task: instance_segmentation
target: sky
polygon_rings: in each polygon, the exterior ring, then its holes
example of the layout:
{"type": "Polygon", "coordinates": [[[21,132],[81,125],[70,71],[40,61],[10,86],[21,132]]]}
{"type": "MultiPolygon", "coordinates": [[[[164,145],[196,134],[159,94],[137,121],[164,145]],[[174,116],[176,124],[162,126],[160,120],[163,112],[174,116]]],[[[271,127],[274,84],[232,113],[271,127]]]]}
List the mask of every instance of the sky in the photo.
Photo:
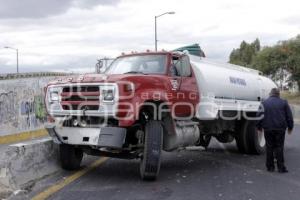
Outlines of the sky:
{"type": "Polygon", "coordinates": [[[174,15],[165,15],[158,18],[158,49],[172,50],[172,49],[191,44],[198,43],[204,51],[207,57],[224,62],[228,62],[229,55],[233,48],[238,48],[241,41],[252,42],[255,38],[259,38],[263,46],[274,45],[280,40],[285,40],[300,34],[300,0],[212,0],[206,1],[198,0],[81,0],[0,0],[0,73],[16,73],[16,52],[11,49],[2,48],[7,46],[19,49],[19,67],[21,72],[57,71],[70,72],[93,72],[97,59],[104,57],[115,57],[124,52],[154,50],[154,16],[174,10],[174,15]]]}

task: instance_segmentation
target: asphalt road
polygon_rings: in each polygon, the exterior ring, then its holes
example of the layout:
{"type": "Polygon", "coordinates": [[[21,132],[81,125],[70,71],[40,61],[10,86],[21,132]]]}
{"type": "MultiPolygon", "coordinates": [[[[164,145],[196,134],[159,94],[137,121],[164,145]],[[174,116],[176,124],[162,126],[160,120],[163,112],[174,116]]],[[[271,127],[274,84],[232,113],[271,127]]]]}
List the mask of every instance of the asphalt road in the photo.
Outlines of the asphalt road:
{"type": "MultiPolygon", "coordinates": [[[[300,197],[300,125],[297,125],[292,136],[287,134],[285,151],[286,163],[290,173],[284,174],[266,172],[264,164],[265,156],[251,156],[239,154],[234,143],[225,145],[215,142],[212,143],[206,152],[201,148],[195,148],[163,154],[162,164],[159,178],[154,182],[145,182],[140,180],[139,173],[139,162],[132,160],[109,159],[105,162],[50,196],[50,200],[82,199],[87,200],[102,199],[109,200],[126,199],[130,200],[135,199],[149,200],[162,199],[179,200],[183,199],[226,200],[283,200],[281,199],[298,200],[300,197]]],[[[72,174],[69,172],[59,172],[59,173],[39,182],[32,188],[32,192],[12,199],[29,199],[72,174]]],[[[84,165],[88,165],[96,158],[90,158],[85,160],[84,165]]]]}

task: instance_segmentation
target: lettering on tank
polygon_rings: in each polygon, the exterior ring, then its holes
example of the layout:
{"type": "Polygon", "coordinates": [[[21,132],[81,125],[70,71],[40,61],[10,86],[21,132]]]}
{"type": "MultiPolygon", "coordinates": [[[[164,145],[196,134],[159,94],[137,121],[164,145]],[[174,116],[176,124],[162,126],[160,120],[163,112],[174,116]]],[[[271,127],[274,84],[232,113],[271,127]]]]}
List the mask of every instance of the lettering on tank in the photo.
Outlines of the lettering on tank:
{"type": "Polygon", "coordinates": [[[246,80],[241,78],[233,77],[229,77],[230,83],[233,84],[237,85],[246,86],[247,84],[246,85],[246,80]]]}

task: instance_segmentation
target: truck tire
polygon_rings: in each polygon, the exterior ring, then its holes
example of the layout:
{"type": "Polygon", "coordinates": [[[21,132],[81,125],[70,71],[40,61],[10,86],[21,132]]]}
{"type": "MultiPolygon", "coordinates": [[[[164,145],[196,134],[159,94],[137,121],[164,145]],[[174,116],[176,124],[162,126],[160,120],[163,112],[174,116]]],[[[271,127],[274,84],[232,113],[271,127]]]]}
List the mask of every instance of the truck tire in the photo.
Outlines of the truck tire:
{"type": "Polygon", "coordinates": [[[74,147],[75,146],[65,144],[61,144],[59,149],[60,153],[60,155],[61,167],[66,170],[75,170],[80,168],[80,165],[83,157],[83,153],[82,149],[74,147]]]}
{"type": "Polygon", "coordinates": [[[161,156],[163,141],[163,128],[160,121],[156,121],[152,120],[148,122],[147,123],[145,127],[145,132],[144,149],[142,158],[140,164],[140,174],[142,179],[145,180],[155,180],[157,177],[159,173],[161,160],[161,156]]]}
{"type": "Polygon", "coordinates": [[[244,125],[244,121],[238,121],[236,127],[236,136],[235,134],[236,145],[240,153],[246,153],[246,143],[245,134],[244,125]]]}
{"type": "Polygon", "coordinates": [[[212,137],[210,136],[212,135],[206,135],[200,134],[200,138],[198,143],[197,146],[201,146],[205,148],[206,149],[207,149],[210,143],[212,137]]]}
{"type": "Polygon", "coordinates": [[[216,138],[220,143],[232,143],[230,142],[234,141],[234,136],[233,138],[232,134],[224,133],[223,134],[217,135],[216,138]]]}
{"type": "Polygon", "coordinates": [[[266,143],[265,140],[264,135],[262,132],[261,134],[257,132],[256,125],[256,121],[247,121],[249,122],[248,129],[249,151],[250,155],[251,154],[259,155],[264,153],[265,151],[265,147],[266,143]]]}
{"type": "Polygon", "coordinates": [[[257,132],[255,127],[256,121],[242,120],[238,126],[236,138],[236,143],[238,148],[241,153],[251,154],[255,154],[258,155],[264,153],[265,149],[265,144],[264,135],[257,132]]]}

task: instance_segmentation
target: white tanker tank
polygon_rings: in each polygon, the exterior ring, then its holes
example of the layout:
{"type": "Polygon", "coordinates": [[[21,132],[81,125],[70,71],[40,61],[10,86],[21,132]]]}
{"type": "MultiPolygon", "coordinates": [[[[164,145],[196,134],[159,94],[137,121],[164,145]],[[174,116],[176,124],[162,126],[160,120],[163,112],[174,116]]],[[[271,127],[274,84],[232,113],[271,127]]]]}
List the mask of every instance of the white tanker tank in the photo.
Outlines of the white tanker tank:
{"type": "Polygon", "coordinates": [[[271,89],[277,87],[275,83],[270,79],[261,75],[259,71],[252,69],[236,65],[219,63],[206,58],[191,55],[185,52],[189,56],[192,67],[195,74],[200,95],[200,102],[199,107],[197,110],[197,117],[202,120],[213,119],[217,118],[219,110],[245,111],[250,112],[255,112],[257,111],[261,101],[267,98],[271,89]]]}

